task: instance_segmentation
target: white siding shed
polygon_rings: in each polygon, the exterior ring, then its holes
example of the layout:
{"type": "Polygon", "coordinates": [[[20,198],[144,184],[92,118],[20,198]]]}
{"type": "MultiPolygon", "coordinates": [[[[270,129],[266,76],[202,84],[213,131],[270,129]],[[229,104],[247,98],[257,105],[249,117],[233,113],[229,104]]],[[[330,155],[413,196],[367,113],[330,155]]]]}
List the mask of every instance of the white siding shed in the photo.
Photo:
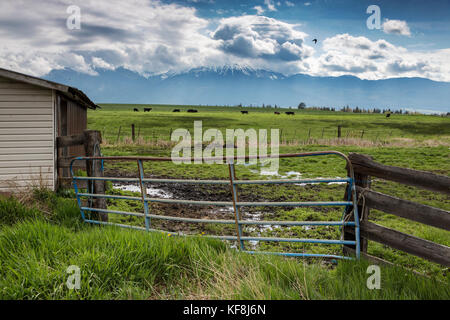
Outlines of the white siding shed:
{"type": "Polygon", "coordinates": [[[56,187],[58,170],[56,166],[58,154],[55,142],[57,137],[63,131],[65,135],[76,134],[86,129],[86,108],[94,108],[98,107],[88,99],[82,92],[77,89],[41,79],[17,73],[0,68],[0,193],[11,192],[32,186],[42,186],[54,190],[56,187]],[[61,131],[60,123],[65,125],[73,123],[77,124],[77,132],[68,132],[67,127],[61,131]],[[64,116],[67,117],[72,115],[73,119],[61,119],[61,104],[64,104],[64,116]],[[74,105],[74,113],[67,112],[67,104],[74,105]]]}

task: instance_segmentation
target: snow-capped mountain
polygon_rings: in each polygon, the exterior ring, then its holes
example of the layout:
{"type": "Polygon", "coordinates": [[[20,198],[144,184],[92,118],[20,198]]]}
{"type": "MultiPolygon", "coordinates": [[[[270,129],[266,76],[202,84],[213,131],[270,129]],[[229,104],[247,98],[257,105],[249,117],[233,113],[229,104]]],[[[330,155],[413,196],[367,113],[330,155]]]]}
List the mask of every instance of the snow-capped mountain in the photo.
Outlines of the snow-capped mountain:
{"type": "Polygon", "coordinates": [[[362,80],[353,76],[329,77],[316,77],[300,74],[289,76],[270,71],[250,68],[246,66],[233,65],[220,67],[201,67],[182,72],[151,76],[147,78],[123,68],[112,70],[99,69],[96,76],[79,73],[69,69],[55,70],[47,75],[46,79],[74,86],[84,91],[96,102],[125,103],[197,104],[220,105],[254,105],[270,104],[284,107],[297,106],[299,102],[304,102],[309,106],[320,106],[339,107],[347,105],[366,108],[373,107],[397,109],[405,108],[446,112],[450,111],[450,83],[433,81],[421,78],[398,78],[382,80],[362,80]]]}

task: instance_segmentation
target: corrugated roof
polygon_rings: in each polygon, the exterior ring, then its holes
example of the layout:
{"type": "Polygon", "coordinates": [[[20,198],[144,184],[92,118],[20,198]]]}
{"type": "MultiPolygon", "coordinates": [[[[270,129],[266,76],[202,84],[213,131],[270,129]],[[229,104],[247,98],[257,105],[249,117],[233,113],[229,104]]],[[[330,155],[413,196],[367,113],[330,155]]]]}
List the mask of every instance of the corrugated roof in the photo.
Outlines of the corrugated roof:
{"type": "Polygon", "coordinates": [[[50,81],[40,78],[28,75],[5,69],[0,68],[0,76],[27,83],[34,85],[40,86],[46,88],[55,90],[74,100],[82,105],[86,106],[88,108],[92,109],[101,108],[94,103],[79,89],[62,84],[50,81]]]}

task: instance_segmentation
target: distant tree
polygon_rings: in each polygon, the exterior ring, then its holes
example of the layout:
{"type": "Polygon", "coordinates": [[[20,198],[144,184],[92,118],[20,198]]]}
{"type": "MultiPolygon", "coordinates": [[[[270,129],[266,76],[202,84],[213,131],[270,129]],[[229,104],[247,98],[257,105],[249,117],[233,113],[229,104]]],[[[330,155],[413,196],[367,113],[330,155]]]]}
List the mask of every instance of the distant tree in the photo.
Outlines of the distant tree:
{"type": "Polygon", "coordinates": [[[306,104],[303,102],[302,102],[298,105],[298,109],[301,110],[306,108],[306,104]]]}

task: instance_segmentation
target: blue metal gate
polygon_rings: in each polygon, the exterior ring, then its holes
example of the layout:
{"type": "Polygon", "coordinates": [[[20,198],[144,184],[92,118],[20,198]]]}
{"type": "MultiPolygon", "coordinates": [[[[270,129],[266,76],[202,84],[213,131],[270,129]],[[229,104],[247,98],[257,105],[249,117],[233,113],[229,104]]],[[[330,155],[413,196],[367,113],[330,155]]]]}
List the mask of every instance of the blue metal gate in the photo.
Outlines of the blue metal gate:
{"type": "MultiPolygon", "coordinates": [[[[348,176],[344,178],[330,179],[323,178],[311,179],[246,180],[240,180],[235,177],[235,161],[241,157],[228,158],[224,157],[204,159],[202,160],[217,160],[224,159],[228,163],[229,175],[229,181],[225,180],[160,179],[150,178],[144,178],[144,161],[172,161],[172,158],[114,156],[110,157],[76,157],[71,162],[70,168],[77,200],[83,221],[87,223],[109,225],[148,231],[168,232],[163,230],[158,230],[151,228],[151,219],[157,219],[182,222],[224,224],[235,225],[236,234],[228,236],[207,235],[207,237],[225,240],[238,241],[241,250],[250,253],[260,253],[299,257],[316,257],[346,259],[350,259],[350,257],[338,255],[307,253],[270,252],[262,251],[246,251],[244,241],[267,241],[348,245],[355,246],[358,260],[360,255],[360,239],[359,220],[354,175],[351,163],[345,155],[337,151],[324,151],[292,154],[280,154],[278,158],[302,157],[332,155],[336,155],[344,158],[347,164],[348,176]],[[347,201],[313,202],[247,202],[239,201],[237,186],[247,184],[281,184],[304,183],[329,183],[332,182],[342,182],[347,183],[347,201]],[[340,221],[253,221],[241,219],[240,208],[254,206],[260,207],[269,206],[312,207],[317,206],[339,206],[344,207],[344,213],[340,221]],[[242,236],[242,225],[269,225],[292,226],[339,226],[343,232],[344,227],[353,227],[355,231],[355,240],[304,239],[296,238],[262,237],[242,236]],[[232,201],[203,201],[174,199],[152,198],[148,197],[146,183],[211,184],[231,185],[232,201]],[[223,220],[201,219],[159,215],[152,214],[149,209],[149,203],[158,203],[212,206],[233,206],[234,212],[234,220],[223,220]],[[74,162],[82,160],[94,161],[103,167],[103,161],[136,161],[138,169],[138,178],[102,177],[93,177],[75,176],[72,167],[74,162]],[[88,182],[99,181],[132,182],[140,184],[141,197],[104,194],[95,194],[91,191],[82,192],[76,183],[83,180],[88,182]],[[129,212],[95,208],[90,205],[82,205],[82,198],[92,199],[96,198],[117,199],[141,201],[144,207],[144,213],[129,212]],[[141,217],[145,220],[145,227],[134,226],[88,219],[85,212],[94,212],[141,217]],[[353,221],[346,221],[345,216],[351,217],[353,221]]],[[[246,160],[258,157],[247,157],[241,158],[246,160]]],[[[271,158],[267,156],[258,159],[271,158]]]]}

